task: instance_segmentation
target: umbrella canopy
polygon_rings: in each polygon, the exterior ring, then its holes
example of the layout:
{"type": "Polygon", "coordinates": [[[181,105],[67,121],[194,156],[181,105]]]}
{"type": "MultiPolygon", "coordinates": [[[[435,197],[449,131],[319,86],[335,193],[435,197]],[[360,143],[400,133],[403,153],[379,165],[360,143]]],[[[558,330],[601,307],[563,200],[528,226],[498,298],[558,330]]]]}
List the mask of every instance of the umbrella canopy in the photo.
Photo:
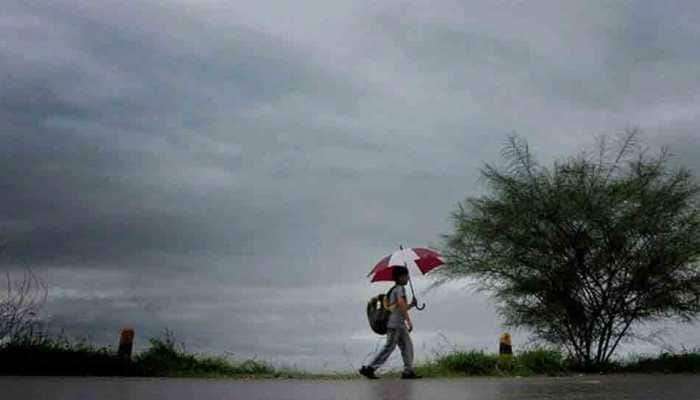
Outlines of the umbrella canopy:
{"type": "Polygon", "coordinates": [[[405,249],[401,249],[385,257],[378,262],[370,272],[367,277],[372,276],[371,282],[384,281],[393,281],[392,272],[394,266],[408,266],[414,263],[422,273],[425,274],[444,263],[439,254],[432,250],[425,248],[409,248],[405,249]]]}

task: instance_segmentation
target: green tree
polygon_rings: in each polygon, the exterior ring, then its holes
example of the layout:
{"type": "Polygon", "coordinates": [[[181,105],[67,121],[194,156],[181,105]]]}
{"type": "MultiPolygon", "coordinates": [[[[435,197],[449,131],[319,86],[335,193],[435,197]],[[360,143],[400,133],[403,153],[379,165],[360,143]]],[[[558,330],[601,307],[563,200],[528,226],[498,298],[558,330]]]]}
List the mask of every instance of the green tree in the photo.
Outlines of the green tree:
{"type": "Polygon", "coordinates": [[[664,147],[657,155],[651,155],[639,144],[639,131],[632,130],[616,137],[617,145],[610,145],[608,137],[601,137],[595,152],[587,152],[555,162],[548,168],[536,163],[525,140],[512,135],[503,150],[506,166],[498,168],[487,164],[480,170],[488,189],[485,196],[466,198],[453,213],[454,231],[444,235],[446,266],[441,272],[446,279],[467,277],[475,279],[477,286],[493,295],[500,312],[509,326],[528,328],[539,338],[561,346],[584,368],[594,368],[609,361],[620,341],[629,336],[636,323],[667,318],[691,321],[700,310],[700,209],[697,198],[700,188],[687,168],[671,168],[669,151],[664,147]]]}

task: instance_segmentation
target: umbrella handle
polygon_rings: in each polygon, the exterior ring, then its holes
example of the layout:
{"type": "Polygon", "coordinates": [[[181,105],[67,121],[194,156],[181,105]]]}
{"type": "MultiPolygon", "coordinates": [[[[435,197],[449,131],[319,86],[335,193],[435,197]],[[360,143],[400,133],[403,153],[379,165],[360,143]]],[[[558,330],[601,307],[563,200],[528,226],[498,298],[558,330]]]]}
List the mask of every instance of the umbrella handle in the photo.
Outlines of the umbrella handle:
{"type": "Polygon", "coordinates": [[[417,300],[415,294],[411,279],[409,274],[409,283],[412,294],[413,299],[416,303],[415,308],[420,311],[424,309],[425,309],[426,305],[427,304],[423,303],[422,304],[420,307],[417,303],[417,300]]]}

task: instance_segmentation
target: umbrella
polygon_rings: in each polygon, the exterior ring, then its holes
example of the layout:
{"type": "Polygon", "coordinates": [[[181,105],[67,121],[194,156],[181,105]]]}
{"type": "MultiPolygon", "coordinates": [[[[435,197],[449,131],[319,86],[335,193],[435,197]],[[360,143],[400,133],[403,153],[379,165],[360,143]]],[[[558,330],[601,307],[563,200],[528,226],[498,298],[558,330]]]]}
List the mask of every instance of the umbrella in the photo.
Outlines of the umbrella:
{"type": "MultiPolygon", "coordinates": [[[[380,260],[369,273],[368,277],[372,276],[371,282],[384,281],[393,281],[392,271],[394,266],[402,266],[407,267],[411,264],[415,264],[422,273],[425,274],[444,263],[440,256],[436,251],[425,248],[409,248],[405,249],[400,245],[400,249],[380,260]]],[[[409,282],[413,297],[415,300],[415,295],[411,279],[409,273],[409,282]]],[[[425,307],[424,303],[421,307],[416,306],[417,309],[421,310],[425,307]]]]}

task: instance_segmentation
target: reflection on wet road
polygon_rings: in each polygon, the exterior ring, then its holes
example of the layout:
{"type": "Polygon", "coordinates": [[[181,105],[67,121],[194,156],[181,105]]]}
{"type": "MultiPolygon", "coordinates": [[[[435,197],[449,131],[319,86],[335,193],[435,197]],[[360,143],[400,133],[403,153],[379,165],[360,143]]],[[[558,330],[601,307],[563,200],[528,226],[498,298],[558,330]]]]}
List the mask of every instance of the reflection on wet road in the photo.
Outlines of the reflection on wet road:
{"type": "Polygon", "coordinates": [[[558,399],[614,400],[624,399],[647,400],[667,399],[700,400],[700,375],[616,375],[612,376],[584,376],[561,378],[478,378],[456,379],[428,379],[417,381],[406,381],[387,379],[372,381],[361,380],[337,381],[254,380],[250,381],[190,379],[73,378],[0,377],[0,398],[7,400],[33,399],[76,400],[100,399],[105,400],[137,400],[234,399],[257,400],[267,399],[296,400],[356,399],[371,400],[412,400],[472,399],[495,400],[558,399]]]}

